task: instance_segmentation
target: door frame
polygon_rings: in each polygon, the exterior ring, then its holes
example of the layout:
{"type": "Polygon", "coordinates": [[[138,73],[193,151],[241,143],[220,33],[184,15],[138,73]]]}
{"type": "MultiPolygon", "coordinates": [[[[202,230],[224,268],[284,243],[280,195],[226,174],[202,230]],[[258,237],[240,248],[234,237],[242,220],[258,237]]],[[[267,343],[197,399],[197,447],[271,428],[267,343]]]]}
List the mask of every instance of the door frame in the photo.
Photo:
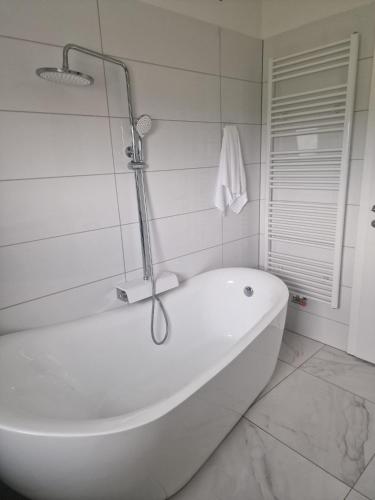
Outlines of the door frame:
{"type": "MultiPolygon", "coordinates": [[[[364,162],[361,187],[360,203],[354,262],[352,293],[350,317],[347,352],[356,356],[363,357],[363,355],[359,355],[357,348],[357,342],[360,325],[360,316],[361,294],[363,283],[363,276],[366,271],[363,264],[365,259],[366,251],[365,237],[368,230],[368,213],[375,201],[374,193],[371,193],[371,188],[375,178],[374,170],[375,168],[375,51],[374,51],[368,116],[364,162]]],[[[374,284],[374,297],[375,295],[375,282],[374,284]]]]}

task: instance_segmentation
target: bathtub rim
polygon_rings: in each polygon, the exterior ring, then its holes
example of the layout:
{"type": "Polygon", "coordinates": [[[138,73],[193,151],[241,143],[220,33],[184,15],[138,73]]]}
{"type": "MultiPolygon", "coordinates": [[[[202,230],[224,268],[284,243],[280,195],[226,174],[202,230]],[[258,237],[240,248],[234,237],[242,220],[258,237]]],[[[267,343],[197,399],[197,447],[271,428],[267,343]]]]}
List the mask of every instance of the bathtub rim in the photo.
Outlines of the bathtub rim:
{"type": "MultiPolygon", "coordinates": [[[[272,308],[268,309],[251,328],[247,331],[230,347],[226,353],[204,371],[199,373],[172,395],[142,408],[128,413],[112,417],[85,419],[54,419],[16,416],[0,408],[0,431],[37,436],[54,437],[91,437],[118,433],[144,426],[163,417],[190,397],[197,392],[219,373],[247,348],[250,344],[287,306],[289,298],[289,290],[283,281],[277,277],[265,271],[252,268],[236,267],[216,269],[202,273],[190,278],[187,282],[195,278],[220,271],[240,270],[253,272],[266,275],[274,281],[280,289],[280,295],[272,308]]],[[[107,311],[99,314],[106,314],[112,311],[107,311]]]]}

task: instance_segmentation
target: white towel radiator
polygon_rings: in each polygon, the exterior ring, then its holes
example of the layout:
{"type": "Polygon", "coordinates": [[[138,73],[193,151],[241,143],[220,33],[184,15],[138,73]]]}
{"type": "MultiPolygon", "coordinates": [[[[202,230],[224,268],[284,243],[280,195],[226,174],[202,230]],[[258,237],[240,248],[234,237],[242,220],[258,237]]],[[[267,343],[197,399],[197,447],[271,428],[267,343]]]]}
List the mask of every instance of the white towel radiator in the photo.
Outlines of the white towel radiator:
{"type": "Polygon", "coordinates": [[[358,53],[359,35],[355,33],[348,39],[282,57],[270,59],[268,79],[267,143],[266,219],[265,224],[265,268],[283,279],[293,294],[327,303],[333,308],[338,308],[348,172],[349,165],[358,53]]]}

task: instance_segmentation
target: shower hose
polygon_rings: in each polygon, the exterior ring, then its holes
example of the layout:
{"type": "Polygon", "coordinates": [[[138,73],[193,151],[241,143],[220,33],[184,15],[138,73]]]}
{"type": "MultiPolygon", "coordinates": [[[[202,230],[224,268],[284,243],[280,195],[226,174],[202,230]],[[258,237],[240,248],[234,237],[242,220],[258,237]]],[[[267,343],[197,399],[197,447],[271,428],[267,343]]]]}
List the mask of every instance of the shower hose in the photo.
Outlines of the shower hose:
{"type": "Polygon", "coordinates": [[[146,196],[143,175],[143,171],[142,174],[142,195],[143,199],[145,216],[147,227],[147,240],[149,260],[150,262],[149,268],[149,272],[152,288],[152,297],[151,320],[150,328],[152,341],[157,345],[161,345],[165,343],[168,337],[169,333],[169,323],[167,314],[163,304],[160,298],[156,293],[156,285],[153,271],[150,232],[148,212],[148,205],[146,196]],[[159,306],[165,323],[165,330],[164,334],[160,340],[158,340],[155,331],[155,325],[156,305],[157,302],[159,306]]]}

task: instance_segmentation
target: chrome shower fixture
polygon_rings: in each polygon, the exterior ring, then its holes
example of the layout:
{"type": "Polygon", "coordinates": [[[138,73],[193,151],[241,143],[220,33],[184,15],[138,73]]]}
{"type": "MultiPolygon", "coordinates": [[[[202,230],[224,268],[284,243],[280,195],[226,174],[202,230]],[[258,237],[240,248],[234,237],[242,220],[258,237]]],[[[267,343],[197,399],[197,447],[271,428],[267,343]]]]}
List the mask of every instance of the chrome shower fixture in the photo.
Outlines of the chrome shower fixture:
{"type": "Polygon", "coordinates": [[[94,84],[94,79],[92,76],[76,71],[66,68],[42,67],[36,70],[36,74],[43,79],[57,83],[80,86],[86,86],[94,84]]]}
{"type": "Polygon", "coordinates": [[[150,116],[145,114],[140,116],[137,120],[136,125],[136,129],[139,135],[143,138],[146,134],[150,132],[152,125],[152,120],[150,116]]]}
{"type": "Polygon", "coordinates": [[[120,59],[74,44],[66,44],[63,49],[63,60],[61,68],[47,67],[37,68],[36,73],[39,77],[53,82],[81,86],[88,86],[94,83],[94,77],[69,68],[69,54],[72,50],[120,66],[124,73],[132,144],[126,149],[126,153],[130,158],[128,168],[134,171],[137,196],[138,210],[142,255],[144,280],[150,280],[152,293],[151,334],[154,343],[158,345],[162,344],[167,340],[169,327],[167,315],[163,305],[156,292],[152,261],[150,233],[147,210],[147,199],[145,186],[144,171],[146,167],[144,160],[142,139],[151,129],[152,121],[149,115],[141,115],[136,121],[133,111],[129,71],[125,63],[120,59]],[[157,302],[165,322],[165,331],[160,342],[155,335],[155,308],[157,302]]]}

